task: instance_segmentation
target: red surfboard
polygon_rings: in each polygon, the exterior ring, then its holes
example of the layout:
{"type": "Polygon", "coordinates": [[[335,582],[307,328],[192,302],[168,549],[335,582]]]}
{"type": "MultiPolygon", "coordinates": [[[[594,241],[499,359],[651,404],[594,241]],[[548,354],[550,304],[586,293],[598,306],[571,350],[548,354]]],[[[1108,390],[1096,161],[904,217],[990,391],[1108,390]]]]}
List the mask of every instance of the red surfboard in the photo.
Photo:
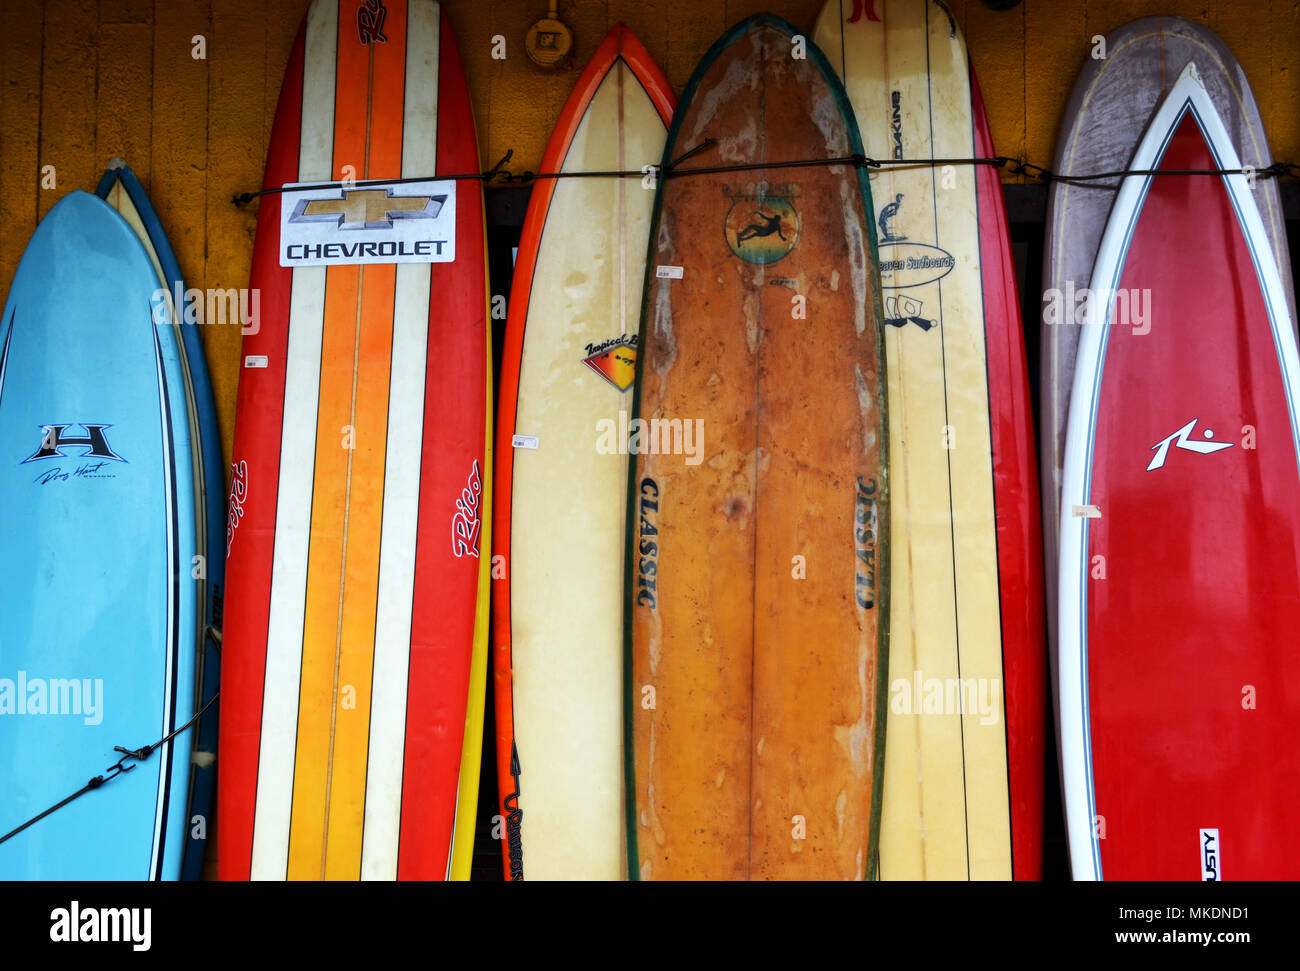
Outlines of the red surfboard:
{"type": "Polygon", "coordinates": [[[482,696],[471,697],[471,668],[485,665],[490,363],[481,182],[440,177],[478,171],[479,162],[464,71],[447,20],[430,0],[314,0],[289,58],[263,184],[274,192],[261,199],[251,284],[260,297],[261,319],[244,340],[230,498],[221,739],[218,872],[222,879],[425,879],[468,874],[468,842],[454,846],[476,799],[482,696]]]}
{"type": "MultiPolygon", "coordinates": [[[[1300,686],[1295,677],[1300,600],[1300,370],[1287,292],[1246,175],[1132,175],[1120,187],[1094,264],[1087,321],[1081,332],[1069,418],[1061,515],[1059,690],[1063,778],[1072,866],[1078,879],[1296,879],[1300,874],[1300,759],[1288,742],[1300,720],[1300,686]]],[[[1129,168],[1137,170],[1233,170],[1242,163],[1192,61],[1152,117],[1129,168]]]]}

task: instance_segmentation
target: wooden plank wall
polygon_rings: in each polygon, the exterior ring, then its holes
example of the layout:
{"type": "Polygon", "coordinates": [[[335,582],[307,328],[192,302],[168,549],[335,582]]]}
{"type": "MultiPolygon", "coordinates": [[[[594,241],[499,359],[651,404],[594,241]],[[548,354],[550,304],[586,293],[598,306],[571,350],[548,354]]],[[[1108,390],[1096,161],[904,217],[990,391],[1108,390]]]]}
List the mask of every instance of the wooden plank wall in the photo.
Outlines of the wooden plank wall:
{"type": "MultiPolygon", "coordinates": [[[[66,191],[93,188],[108,159],[122,155],[140,175],[169,234],[189,286],[230,288],[246,286],[256,208],[235,209],[231,195],[258,187],[282,73],[306,0],[0,0],[0,295],[3,299],[34,224],[66,191]],[[40,188],[41,166],[54,166],[55,189],[40,188]],[[207,59],[192,57],[195,36],[205,38],[207,59]]],[[[1300,163],[1300,5],[1293,0],[1027,0],[1009,12],[993,12],[976,0],[949,0],[963,27],[984,89],[997,151],[1050,166],[1061,111],[1092,38],[1146,13],[1179,14],[1205,23],[1221,35],[1240,59],[1254,87],[1277,157],[1300,163]]],[[[700,55],[727,26],[752,13],[767,9],[810,31],[823,0],[561,0],[558,11],[577,36],[570,68],[555,74],[541,73],[522,53],[527,26],[546,12],[546,0],[444,0],[467,62],[485,166],[513,148],[512,169],[537,169],[546,138],[579,70],[613,22],[624,21],[637,33],[680,92],[700,55]],[[506,59],[490,57],[494,35],[506,38],[506,59]]],[[[204,333],[228,458],[240,351],[238,327],[206,327],[204,333]]]]}

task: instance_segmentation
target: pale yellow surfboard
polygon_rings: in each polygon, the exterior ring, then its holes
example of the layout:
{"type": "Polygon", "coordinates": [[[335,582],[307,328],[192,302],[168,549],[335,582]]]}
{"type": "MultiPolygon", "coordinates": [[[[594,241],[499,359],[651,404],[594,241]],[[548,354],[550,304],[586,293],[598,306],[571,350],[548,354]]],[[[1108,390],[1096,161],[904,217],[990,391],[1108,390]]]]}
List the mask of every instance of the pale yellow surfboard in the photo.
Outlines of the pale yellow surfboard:
{"type": "MultiPolygon", "coordinates": [[[[888,392],[892,491],[890,665],[880,869],[883,879],[1011,879],[1011,843],[993,478],[974,166],[926,166],[874,169],[871,175],[887,321],[888,392]]],[[[880,0],[866,4],[829,0],[819,18],[813,38],[844,79],[868,157],[887,159],[969,158],[974,155],[969,70],[964,39],[944,6],[931,0],[880,0]]]]}
{"type": "MultiPolygon", "coordinates": [[[[493,585],[499,773],[504,817],[515,826],[503,841],[507,878],[618,880],[626,877],[623,769],[623,581],[627,456],[618,446],[626,437],[654,193],[653,181],[636,178],[577,178],[538,182],[533,193],[515,268],[503,364],[497,469],[496,552],[504,556],[505,575],[493,585]],[[520,777],[511,776],[511,758],[517,754],[520,777]]],[[[542,171],[638,171],[661,160],[672,96],[665,79],[630,31],[618,24],[597,50],[566,104],[543,159],[542,171]]]]}

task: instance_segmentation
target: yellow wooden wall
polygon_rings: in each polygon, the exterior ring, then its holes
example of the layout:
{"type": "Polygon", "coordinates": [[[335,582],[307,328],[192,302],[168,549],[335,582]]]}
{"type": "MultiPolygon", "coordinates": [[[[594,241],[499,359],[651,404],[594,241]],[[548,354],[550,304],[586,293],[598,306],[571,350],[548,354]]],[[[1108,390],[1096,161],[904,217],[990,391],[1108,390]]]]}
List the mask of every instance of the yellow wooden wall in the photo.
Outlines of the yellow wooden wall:
{"type": "MultiPolygon", "coordinates": [[[[93,188],[110,157],[125,157],[145,183],[172,242],[189,287],[246,286],[256,208],[235,209],[231,195],[258,187],[284,64],[308,0],[0,0],[0,302],[6,291],[35,222],[68,190],[93,188]],[[38,173],[42,165],[54,165],[58,187],[42,191],[38,173]],[[206,37],[207,60],[191,58],[191,38],[206,37]]],[[[976,0],[948,0],[963,28],[984,90],[997,151],[1050,166],[1059,118],[1092,36],[1151,13],[1179,14],[1206,24],[1222,36],[1245,67],[1262,109],[1276,157],[1300,163],[1300,4],[1293,0],[1027,0],[1010,12],[993,13],[976,0]]],[[[810,31],[823,0],[560,0],[559,13],[577,35],[570,68],[557,74],[542,74],[522,53],[527,26],[545,12],[546,0],[445,0],[467,64],[484,162],[489,165],[512,147],[514,169],[537,168],[546,138],[578,71],[611,25],[621,19],[638,34],[679,92],[699,57],[726,27],[752,13],[769,10],[810,31]],[[506,60],[490,58],[491,38],[499,33],[507,39],[506,60]]],[[[230,450],[239,355],[238,327],[204,328],[227,457],[230,450]]]]}

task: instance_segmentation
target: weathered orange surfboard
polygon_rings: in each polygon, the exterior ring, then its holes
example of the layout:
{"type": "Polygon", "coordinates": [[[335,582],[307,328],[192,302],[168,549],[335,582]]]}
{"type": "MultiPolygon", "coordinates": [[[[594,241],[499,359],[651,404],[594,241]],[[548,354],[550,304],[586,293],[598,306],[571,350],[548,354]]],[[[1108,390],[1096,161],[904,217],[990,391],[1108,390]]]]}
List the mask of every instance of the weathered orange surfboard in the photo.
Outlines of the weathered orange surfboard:
{"type": "Polygon", "coordinates": [[[780,167],[782,160],[845,158],[862,152],[856,123],[840,83],[820,53],[783,20],[757,15],[724,34],[698,66],[678,106],[665,151],[667,163],[703,145],[660,183],[639,342],[636,402],[627,443],[631,458],[627,584],[628,835],[630,875],[644,879],[864,879],[874,875],[884,748],[887,592],[887,485],[882,315],[871,202],[865,172],[849,164],[780,167]]]}

